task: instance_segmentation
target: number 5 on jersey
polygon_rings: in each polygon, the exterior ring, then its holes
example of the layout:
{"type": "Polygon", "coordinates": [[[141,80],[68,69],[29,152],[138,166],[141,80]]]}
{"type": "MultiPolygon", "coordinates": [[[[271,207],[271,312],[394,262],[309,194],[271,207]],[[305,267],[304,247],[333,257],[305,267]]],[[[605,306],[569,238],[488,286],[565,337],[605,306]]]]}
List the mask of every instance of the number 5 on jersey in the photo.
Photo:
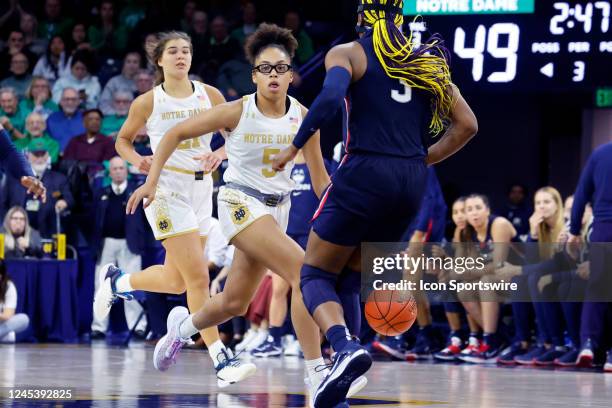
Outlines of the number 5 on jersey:
{"type": "MultiPolygon", "coordinates": [[[[277,154],[280,153],[281,150],[277,148],[265,148],[263,152],[263,156],[262,163],[265,164],[271,164],[272,162],[272,157],[277,154]]],[[[274,170],[270,168],[263,168],[262,171],[262,175],[267,178],[270,178],[275,176],[277,172],[274,170]]]]}
{"type": "Polygon", "coordinates": [[[412,90],[410,86],[408,86],[404,80],[399,80],[400,84],[403,88],[403,92],[397,91],[399,90],[392,89],[391,94],[391,98],[395,101],[401,103],[407,103],[411,101],[412,97],[412,90]]]}

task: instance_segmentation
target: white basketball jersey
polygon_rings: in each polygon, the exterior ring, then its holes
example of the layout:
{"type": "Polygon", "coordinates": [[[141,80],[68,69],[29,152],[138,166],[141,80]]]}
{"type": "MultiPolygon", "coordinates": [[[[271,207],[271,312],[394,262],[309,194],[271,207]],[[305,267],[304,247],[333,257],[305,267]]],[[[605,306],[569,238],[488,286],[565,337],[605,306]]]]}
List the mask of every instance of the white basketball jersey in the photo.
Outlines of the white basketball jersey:
{"type": "Polygon", "coordinates": [[[301,106],[298,101],[290,97],[290,107],[286,115],[280,118],[270,118],[263,115],[255,104],[255,94],[243,96],[243,111],[238,125],[227,137],[225,146],[229,162],[228,167],[224,174],[224,179],[226,183],[232,182],[256,189],[263,193],[272,194],[288,193],[294,189],[294,181],[290,178],[293,162],[288,163],[284,170],[280,172],[274,171],[271,166],[272,157],[291,144],[302,122],[301,106]]]}
{"type": "MultiPolygon", "coordinates": [[[[150,139],[152,151],[155,152],[163,136],[174,126],[196,115],[202,111],[210,109],[212,105],[203,83],[197,82],[191,82],[195,85],[193,94],[185,98],[176,98],[169,95],[163,90],[161,84],[153,88],[154,103],[152,112],[146,123],[147,133],[150,139]]],[[[193,160],[194,156],[211,151],[210,145],[212,137],[212,132],[180,143],[165,165],[191,171],[200,171],[200,162],[193,160]]]]}

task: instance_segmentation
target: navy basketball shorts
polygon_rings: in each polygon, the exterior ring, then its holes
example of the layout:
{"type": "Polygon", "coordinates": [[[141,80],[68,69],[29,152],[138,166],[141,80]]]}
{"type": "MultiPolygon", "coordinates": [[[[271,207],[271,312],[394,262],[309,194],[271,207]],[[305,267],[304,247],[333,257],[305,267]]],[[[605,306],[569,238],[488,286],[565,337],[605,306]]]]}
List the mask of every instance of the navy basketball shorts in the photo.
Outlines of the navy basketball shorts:
{"type": "Polygon", "coordinates": [[[325,192],[312,221],[312,228],[321,239],[338,245],[349,246],[356,246],[364,242],[398,242],[417,213],[425,190],[427,172],[424,159],[409,159],[398,157],[367,154],[349,154],[333,176],[331,184],[325,192]]]}

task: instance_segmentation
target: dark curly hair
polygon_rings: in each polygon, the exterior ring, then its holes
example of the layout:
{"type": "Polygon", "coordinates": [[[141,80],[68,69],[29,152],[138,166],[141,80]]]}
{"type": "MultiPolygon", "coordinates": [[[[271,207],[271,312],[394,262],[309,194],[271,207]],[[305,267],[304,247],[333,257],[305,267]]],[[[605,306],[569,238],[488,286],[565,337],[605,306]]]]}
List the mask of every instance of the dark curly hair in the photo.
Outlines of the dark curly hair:
{"type": "Polygon", "coordinates": [[[253,65],[257,57],[268,47],[275,47],[286,53],[292,59],[299,44],[289,29],[282,28],[274,24],[263,23],[259,27],[247,40],[245,44],[245,53],[249,62],[253,65]]]}

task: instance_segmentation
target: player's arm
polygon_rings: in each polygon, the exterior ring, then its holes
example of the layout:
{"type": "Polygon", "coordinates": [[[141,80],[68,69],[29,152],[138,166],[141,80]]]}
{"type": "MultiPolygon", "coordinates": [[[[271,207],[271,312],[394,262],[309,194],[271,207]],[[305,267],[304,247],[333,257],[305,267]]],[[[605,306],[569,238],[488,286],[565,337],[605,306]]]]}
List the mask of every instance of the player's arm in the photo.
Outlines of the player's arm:
{"type": "Polygon", "coordinates": [[[144,126],[153,109],[153,93],[150,91],[135,99],[131,105],[126,120],[119,131],[116,139],[115,148],[118,154],[125,160],[137,168],[143,173],[147,173],[149,169],[151,161],[150,156],[145,157],[136,152],[133,142],[139,132],[144,126]]]}
{"type": "Polygon", "coordinates": [[[277,155],[273,161],[272,167],[278,171],[283,169],[286,163],[294,159],[299,149],[305,146],[308,141],[326,122],[332,118],[342,104],[351,81],[352,77],[352,67],[350,55],[350,49],[345,45],[340,45],[331,49],[326,56],[325,61],[325,65],[327,71],[322,90],[316,98],[301,125],[292,144],[277,155]]]}
{"type": "Polygon", "coordinates": [[[456,86],[452,83],[453,101],[453,108],[451,114],[451,121],[450,125],[440,140],[428,149],[428,155],[426,159],[427,164],[434,164],[442,161],[449,157],[461,149],[478,131],[478,125],[476,117],[456,86]]]}
{"type": "MultiPolygon", "coordinates": [[[[194,159],[200,161],[202,164],[202,169],[206,172],[210,172],[216,170],[223,160],[227,159],[225,144],[213,152],[208,152],[198,156],[194,157],[194,159]]],[[[216,88],[212,86],[204,84],[207,93],[211,101],[213,107],[227,102],[222,93],[216,88]]],[[[227,136],[227,129],[217,129],[225,139],[227,136]]]]}
{"type": "MultiPolygon", "coordinates": [[[[330,178],[324,163],[320,146],[320,133],[318,130],[304,146],[302,150],[308,167],[311,178],[314,192],[320,199],[324,191],[331,182],[330,178]]],[[[303,116],[307,114],[308,110],[302,106],[301,108],[303,116]]]]}
{"type": "Polygon", "coordinates": [[[146,198],[144,205],[145,209],[154,200],[156,187],[163,167],[171,155],[182,141],[198,137],[203,134],[209,133],[219,129],[232,129],[236,127],[240,119],[242,112],[242,100],[238,100],[216,106],[178,124],[169,130],[161,140],[154,154],[150,170],[145,183],[135,191],[130,198],[126,207],[126,213],[134,214],[139,203],[146,198]]]}

